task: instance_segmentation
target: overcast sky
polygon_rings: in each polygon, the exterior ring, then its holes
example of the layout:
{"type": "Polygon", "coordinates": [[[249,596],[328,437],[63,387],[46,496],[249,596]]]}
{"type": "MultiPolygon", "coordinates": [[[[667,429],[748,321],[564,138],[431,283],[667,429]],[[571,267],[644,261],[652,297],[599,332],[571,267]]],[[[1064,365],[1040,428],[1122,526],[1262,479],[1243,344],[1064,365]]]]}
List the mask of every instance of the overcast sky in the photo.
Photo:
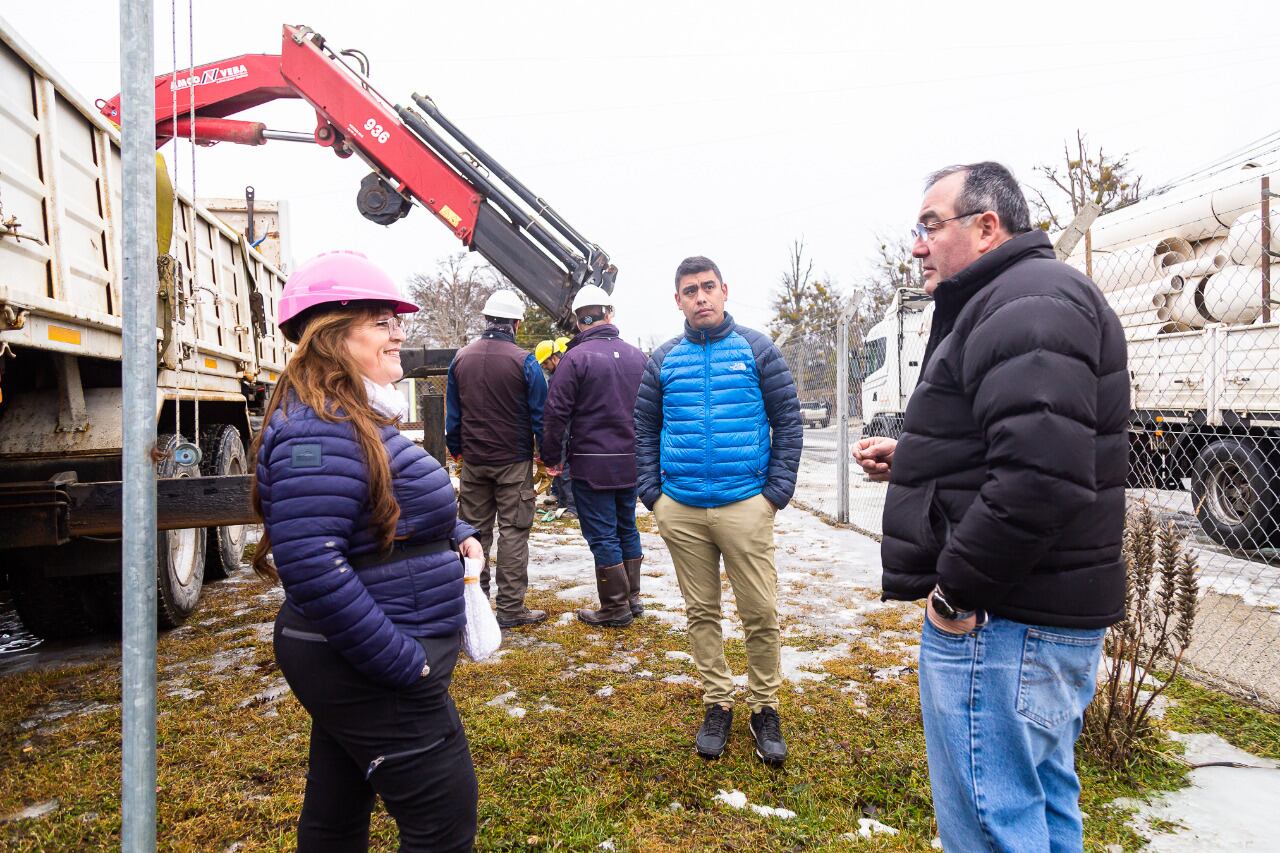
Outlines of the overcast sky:
{"type": "MultiPolygon", "coordinates": [[[[278,53],[282,22],[303,23],[324,34],[334,48],[358,47],[371,58],[373,80],[387,97],[407,103],[414,91],[432,96],[443,112],[613,258],[618,267],[617,321],[626,337],[662,340],[678,332],[681,319],[672,301],[674,267],[689,254],[715,258],[730,286],[729,308],[742,323],[763,327],[793,239],[804,238],[817,270],[848,289],[862,279],[878,233],[898,234],[912,223],[926,173],[952,163],[996,158],[1030,181],[1034,164],[1061,159],[1062,142],[1079,128],[1114,152],[1127,152],[1150,184],[1161,184],[1255,143],[1265,150],[1280,146],[1277,14],[1264,2],[1013,4],[794,2],[472,2],[466,3],[195,0],[195,64],[247,53],[278,53]]],[[[197,151],[195,177],[199,196],[242,196],[245,184],[254,184],[258,198],[289,201],[295,261],[334,247],[363,249],[401,280],[461,247],[447,229],[420,209],[386,229],[360,218],[353,201],[365,164],[312,146],[274,142],[258,149],[223,145],[197,151]]],[[[117,6],[109,0],[5,2],[0,14],[89,101],[119,92],[117,6]]],[[[175,64],[170,3],[156,5],[156,74],[189,64],[187,2],[178,2],[175,64]]],[[[244,114],[273,128],[312,131],[315,115],[298,100],[244,114]]],[[[182,188],[191,189],[190,153],[165,148],[182,188]]]]}

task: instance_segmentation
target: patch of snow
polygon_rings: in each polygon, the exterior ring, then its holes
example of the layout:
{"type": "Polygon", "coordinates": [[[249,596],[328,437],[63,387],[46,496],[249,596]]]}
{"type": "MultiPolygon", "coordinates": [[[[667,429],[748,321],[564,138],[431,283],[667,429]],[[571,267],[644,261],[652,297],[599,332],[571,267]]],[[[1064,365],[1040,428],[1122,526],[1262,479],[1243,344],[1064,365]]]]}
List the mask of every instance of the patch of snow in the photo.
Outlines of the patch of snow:
{"type": "Polygon", "coordinates": [[[745,794],[739,790],[729,791],[721,789],[713,799],[737,810],[748,809],[764,817],[775,817],[781,819],[790,819],[796,817],[796,813],[788,809],[749,803],[745,794]]]}
{"type": "Polygon", "coordinates": [[[192,700],[204,695],[204,690],[195,690],[183,687],[169,691],[166,696],[180,698],[186,700],[192,700]]]}
{"type": "Polygon", "coordinates": [[[740,810],[745,808],[748,802],[747,797],[743,792],[736,790],[730,792],[720,789],[714,800],[726,804],[732,808],[740,810]]]}
{"type": "Polygon", "coordinates": [[[796,813],[788,809],[777,807],[772,807],[755,804],[749,804],[749,808],[756,813],[766,817],[776,817],[780,819],[790,819],[796,817],[796,813]]]}
{"type": "Polygon", "coordinates": [[[668,806],[668,810],[674,812],[680,811],[684,808],[681,803],[677,801],[672,801],[668,806]]]}
{"type": "Polygon", "coordinates": [[[858,835],[864,838],[868,838],[875,834],[881,834],[896,835],[900,832],[895,828],[891,827],[873,819],[867,818],[858,819],[859,826],[858,835]]]}
{"type": "Polygon", "coordinates": [[[486,706],[504,709],[508,715],[517,719],[523,718],[527,713],[526,709],[512,704],[517,697],[517,690],[512,690],[505,693],[501,694],[486,702],[486,706]]]}
{"type": "Polygon", "coordinates": [[[913,667],[905,665],[895,665],[889,667],[876,670],[873,674],[874,680],[881,682],[900,679],[904,675],[909,674],[914,671],[913,667]]]}
{"type": "Polygon", "coordinates": [[[616,849],[612,838],[598,844],[598,849],[612,851],[616,849]]]}
{"type": "Polygon", "coordinates": [[[677,660],[681,661],[692,662],[693,658],[689,653],[681,651],[667,651],[665,654],[666,659],[671,660],[677,660]]]}
{"type": "Polygon", "coordinates": [[[669,684],[698,686],[702,683],[699,680],[686,674],[674,674],[662,678],[661,681],[669,684]]]}
{"type": "Polygon", "coordinates": [[[611,685],[607,685],[594,692],[597,697],[608,698],[614,694],[615,688],[611,685]]]}
{"type": "Polygon", "coordinates": [[[23,809],[0,818],[0,822],[12,822],[42,818],[56,811],[60,802],[56,799],[51,799],[27,807],[23,809]]]}
{"type": "Polygon", "coordinates": [[[1149,802],[1117,801],[1118,805],[1139,807],[1133,822],[1137,830],[1149,839],[1149,849],[1158,853],[1215,849],[1275,849],[1275,815],[1280,807],[1280,762],[1260,758],[1233,746],[1215,734],[1183,734],[1174,732],[1171,736],[1185,745],[1184,758],[1193,765],[1214,762],[1234,762],[1248,767],[1200,767],[1191,771],[1189,787],[1160,795],[1149,802]],[[1154,831],[1151,824],[1157,820],[1178,824],[1181,828],[1173,832],[1154,831]]]}
{"type": "Polygon", "coordinates": [[[290,688],[284,678],[278,678],[263,691],[240,702],[237,707],[242,708],[260,704],[272,704],[282,698],[290,692],[290,688]]]}
{"type": "Polygon", "coordinates": [[[556,624],[563,625],[570,624],[576,621],[576,615],[571,611],[562,613],[558,619],[556,624]]]}

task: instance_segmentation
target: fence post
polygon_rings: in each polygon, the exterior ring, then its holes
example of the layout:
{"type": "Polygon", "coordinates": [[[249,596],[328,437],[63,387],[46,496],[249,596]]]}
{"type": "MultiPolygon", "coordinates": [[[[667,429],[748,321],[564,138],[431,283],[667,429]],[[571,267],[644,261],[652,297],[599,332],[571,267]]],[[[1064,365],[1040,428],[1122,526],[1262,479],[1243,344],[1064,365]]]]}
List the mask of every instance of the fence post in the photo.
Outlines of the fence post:
{"type": "Polygon", "coordinates": [[[122,554],[122,808],[121,849],[133,853],[156,850],[156,739],[157,547],[155,474],[150,453],[156,442],[157,349],[156,344],[157,282],[154,50],[153,3],[149,0],[120,0],[120,49],[122,132],[123,365],[122,554]]]}
{"type": "Polygon", "coordinates": [[[849,327],[852,315],[846,312],[841,315],[838,327],[836,396],[837,420],[836,476],[837,494],[837,521],[846,524],[849,520],[849,476],[850,452],[848,432],[850,380],[849,373],[849,327]]]}

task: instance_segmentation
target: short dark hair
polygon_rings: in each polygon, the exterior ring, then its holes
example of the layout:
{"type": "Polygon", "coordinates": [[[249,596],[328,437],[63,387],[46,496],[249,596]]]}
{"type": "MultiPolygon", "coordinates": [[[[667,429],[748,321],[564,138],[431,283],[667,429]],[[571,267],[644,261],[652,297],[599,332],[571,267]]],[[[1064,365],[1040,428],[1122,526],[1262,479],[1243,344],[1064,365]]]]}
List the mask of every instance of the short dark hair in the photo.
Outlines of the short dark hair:
{"type": "Polygon", "coordinates": [[[1018,182],[1006,167],[996,162],[987,161],[970,164],[950,166],[930,174],[926,182],[926,191],[944,178],[960,172],[966,173],[964,183],[956,202],[956,212],[967,211],[994,211],[998,216],[1002,227],[1011,235],[1031,231],[1030,217],[1025,197],[1018,182]]]}
{"type": "Polygon", "coordinates": [[[487,315],[482,315],[487,324],[491,326],[513,326],[518,321],[513,318],[500,318],[487,315]]]}
{"type": "Polygon", "coordinates": [[[680,279],[686,276],[708,271],[713,272],[718,280],[723,283],[723,278],[717,265],[711,260],[704,256],[692,256],[686,258],[679,264],[675,273],[675,286],[678,291],[680,279]]]}

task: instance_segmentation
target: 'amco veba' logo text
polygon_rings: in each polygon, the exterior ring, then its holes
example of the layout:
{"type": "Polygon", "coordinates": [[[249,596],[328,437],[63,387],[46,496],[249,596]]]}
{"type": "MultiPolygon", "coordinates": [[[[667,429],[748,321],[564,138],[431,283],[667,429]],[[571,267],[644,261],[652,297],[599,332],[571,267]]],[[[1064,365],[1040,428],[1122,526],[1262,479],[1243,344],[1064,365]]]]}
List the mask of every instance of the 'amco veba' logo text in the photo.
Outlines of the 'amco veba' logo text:
{"type": "Polygon", "coordinates": [[[222,83],[241,78],[248,75],[245,65],[241,64],[222,68],[214,68],[206,69],[202,74],[176,79],[171,83],[171,90],[175,91],[187,89],[195,86],[214,83],[222,83]]]}

